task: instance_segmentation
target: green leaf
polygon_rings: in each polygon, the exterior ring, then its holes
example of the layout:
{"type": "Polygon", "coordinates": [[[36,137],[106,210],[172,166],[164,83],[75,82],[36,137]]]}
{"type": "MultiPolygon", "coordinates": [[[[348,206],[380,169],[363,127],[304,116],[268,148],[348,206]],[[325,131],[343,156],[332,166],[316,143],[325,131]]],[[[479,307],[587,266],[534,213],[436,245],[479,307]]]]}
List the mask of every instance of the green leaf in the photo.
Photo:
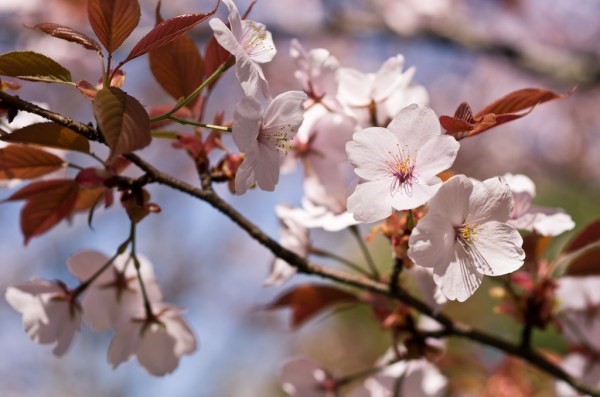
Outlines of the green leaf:
{"type": "Polygon", "coordinates": [[[147,112],[139,102],[134,98],[130,96],[120,89],[115,87],[105,87],[98,91],[94,103],[94,113],[101,131],[107,144],[112,149],[109,161],[117,156],[121,154],[140,149],[148,145],[151,141],[150,122],[147,112]]]}
{"type": "Polygon", "coordinates": [[[0,179],[30,179],[39,177],[57,170],[64,167],[65,161],[58,156],[36,148],[18,145],[11,145],[4,148],[0,149],[0,179]]]}
{"type": "Polygon", "coordinates": [[[93,30],[102,44],[111,55],[123,42],[131,33],[139,23],[141,13],[139,4],[137,0],[89,0],[88,7],[88,18],[93,30]]]}
{"type": "Polygon", "coordinates": [[[101,51],[100,45],[93,39],[86,35],[71,28],[70,27],[53,23],[40,23],[33,27],[51,36],[82,45],[85,48],[90,50],[101,51]]]}
{"type": "Polygon", "coordinates": [[[42,122],[33,124],[16,130],[9,134],[2,136],[0,139],[7,142],[32,144],[61,149],[77,151],[85,153],[89,153],[90,145],[88,139],[78,134],[74,131],[57,123],[51,122],[42,122]]]}
{"type": "Polygon", "coordinates": [[[47,56],[31,51],[15,51],[0,55],[0,75],[15,77],[25,80],[49,82],[72,82],[71,73],[61,65],[47,56]]]}

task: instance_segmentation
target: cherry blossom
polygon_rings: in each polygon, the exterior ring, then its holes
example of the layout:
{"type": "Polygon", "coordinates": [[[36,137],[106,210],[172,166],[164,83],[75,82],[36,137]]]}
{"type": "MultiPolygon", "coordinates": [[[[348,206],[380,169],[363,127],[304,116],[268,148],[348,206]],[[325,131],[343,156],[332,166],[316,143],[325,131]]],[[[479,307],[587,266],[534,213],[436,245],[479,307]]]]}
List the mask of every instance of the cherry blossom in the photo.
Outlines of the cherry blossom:
{"type": "Polygon", "coordinates": [[[315,101],[324,103],[328,108],[338,108],[339,106],[335,97],[338,90],[338,85],[337,74],[339,67],[339,62],[329,51],[323,48],[317,48],[306,51],[297,39],[291,41],[290,54],[299,69],[293,74],[300,82],[304,91],[315,101]]]}
{"type": "Polygon", "coordinates": [[[600,276],[589,276],[585,277],[562,277],[557,280],[556,296],[559,302],[558,321],[565,337],[571,344],[593,349],[600,354],[600,292],[598,286],[600,282],[600,276]]]}
{"type": "Polygon", "coordinates": [[[459,143],[450,136],[441,134],[440,126],[437,118],[431,109],[411,105],[400,112],[386,128],[371,127],[354,134],[353,140],[346,145],[347,153],[357,175],[363,179],[348,199],[348,211],[354,214],[355,219],[364,222],[374,222],[385,218],[392,214],[393,210],[403,210],[416,208],[429,200],[441,186],[441,180],[435,175],[451,166],[457,154],[459,143]]]}
{"type": "Polygon", "coordinates": [[[271,101],[264,112],[258,100],[249,96],[245,97],[236,107],[234,115],[232,131],[233,139],[238,148],[245,153],[245,158],[237,172],[235,182],[236,193],[239,195],[244,194],[255,182],[262,190],[273,191],[279,179],[280,165],[280,156],[287,153],[290,141],[296,133],[303,119],[303,103],[306,99],[306,94],[298,91],[289,91],[279,95],[271,101]]]}
{"type": "Polygon", "coordinates": [[[153,318],[148,319],[143,315],[132,319],[118,330],[110,344],[108,354],[108,360],[115,368],[135,355],[140,365],[153,375],[162,376],[175,370],[182,355],[188,355],[196,351],[196,340],[191,330],[181,317],[182,310],[173,306],[153,304],[153,318]]]}
{"type": "Polygon", "coordinates": [[[451,178],[443,185],[429,203],[429,211],[419,222],[410,236],[408,255],[415,264],[433,269],[435,282],[449,300],[464,301],[474,293],[481,283],[484,275],[495,276],[510,273],[522,266],[525,255],[521,247],[522,239],[516,229],[506,223],[512,210],[512,196],[508,185],[502,178],[492,178],[482,182],[471,180],[462,174],[451,178]]]}
{"type": "Polygon", "coordinates": [[[5,298],[12,307],[23,315],[23,323],[26,332],[34,342],[41,344],[56,344],[52,352],[57,356],[62,356],[68,349],[73,338],[80,328],[80,309],[76,302],[72,301],[69,289],[61,282],[56,282],[39,279],[33,279],[31,282],[9,286],[6,291],[5,298]]]}
{"type": "Polygon", "coordinates": [[[241,20],[238,9],[232,0],[222,0],[229,10],[229,22],[231,29],[226,26],[220,19],[214,18],[209,21],[211,27],[219,44],[236,58],[236,74],[246,95],[255,97],[259,90],[265,98],[270,99],[268,83],[259,64],[271,61],[277,52],[270,32],[266,30],[265,25],[249,20],[241,20]]]}
{"type": "MultiPolygon", "coordinates": [[[[361,386],[354,390],[349,397],[393,397],[397,395],[401,396],[422,397],[440,397],[445,395],[447,387],[448,381],[433,364],[423,358],[414,360],[402,360],[387,367],[377,374],[366,379],[361,386]],[[399,393],[394,392],[399,386],[399,393]]],[[[397,353],[391,348],[379,361],[380,365],[391,362],[397,353]]]]}
{"type": "MultiPolygon", "coordinates": [[[[310,246],[308,232],[306,228],[301,225],[291,216],[293,209],[282,205],[278,205],[275,210],[280,221],[280,234],[281,232],[280,244],[284,247],[302,257],[306,257],[310,246]]],[[[270,274],[263,284],[266,286],[274,286],[281,285],[296,273],[296,268],[290,265],[283,259],[276,257],[273,262],[270,274]]]]}
{"type": "MultiPolygon", "coordinates": [[[[128,322],[133,315],[144,306],[143,297],[133,261],[127,253],[117,257],[113,262],[111,267],[103,272],[89,285],[84,294],[81,303],[84,321],[89,324],[92,329],[100,331],[119,327],[124,323],[128,322]]],[[[110,259],[98,251],[82,251],[69,258],[67,265],[71,273],[83,282],[89,279],[110,259]]],[[[140,265],[140,272],[150,302],[158,302],[162,300],[162,293],[153,272],[152,265],[145,257],[137,255],[140,265]]]]}
{"type": "Polygon", "coordinates": [[[336,396],[334,379],[320,364],[310,359],[300,357],[291,359],[284,364],[281,370],[280,377],[283,389],[289,396],[306,397],[332,397],[336,396]]]}
{"type": "Polygon", "coordinates": [[[411,68],[402,73],[404,58],[401,54],[386,60],[377,73],[365,73],[349,68],[340,68],[338,74],[339,83],[338,100],[347,107],[349,113],[358,119],[360,124],[364,126],[382,126],[387,124],[397,115],[400,110],[413,103],[423,106],[428,104],[429,100],[428,95],[424,87],[412,84],[412,79],[416,69],[411,68]]]}
{"type": "MultiPolygon", "coordinates": [[[[561,366],[567,373],[576,378],[585,384],[596,388],[600,387],[600,362],[599,357],[600,356],[583,352],[573,352],[564,357],[561,362],[561,366]]],[[[562,381],[557,381],[555,389],[557,397],[579,397],[582,395],[566,383],[562,381]]]]}
{"type": "Polygon", "coordinates": [[[532,202],[536,194],[535,186],[532,180],[525,175],[517,174],[505,174],[504,177],[511,188],[513,195],[514,207],[511,215],[511,219],[507,222],[516,228],[521,230],[534,231],[541,235],[548,236],[556,236],[574,228],[575,224],[569,215],[561,209],[533,206],[532,202]]]}

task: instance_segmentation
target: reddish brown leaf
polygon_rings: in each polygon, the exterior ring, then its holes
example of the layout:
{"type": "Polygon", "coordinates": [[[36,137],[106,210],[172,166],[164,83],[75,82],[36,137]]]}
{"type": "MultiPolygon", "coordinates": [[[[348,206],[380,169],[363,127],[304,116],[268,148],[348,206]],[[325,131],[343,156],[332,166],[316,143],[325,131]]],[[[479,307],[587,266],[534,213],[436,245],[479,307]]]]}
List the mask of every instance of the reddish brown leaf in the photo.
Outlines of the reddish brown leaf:
{"type": "MultiPolygon", "coordinates": [[[[212,35],[205,48],[205,77],[209,77],[225,62],[230,58],[231,54],[220,45],[212,35]]],[[[211,82],[208,87],[212,90],[212,89],[219,80],[221,76],[219,76],[211,82]]]]}
{"type": "Polygon", "coordinates": [[[292,327],[298,327],[311,318],[328,308],[337,304],[359,302],[357,296],[351,293],[332,286],[324,285],[305,284],[291,288],[278,297],[274,302],[267,306],[267,309],[288,308],[292,309],[292,327]]]}
{"type": "Polygon", "coordinates": [[[26,203],[21,212],[21,228],[25,239],[24,243],[27,244],[31,238],[43,234],[72,213],[77,197],[79,186],[75,181],[67,179],[55,180],[36,182],[30,184],[11,195],[6,201],[26,200],[26,203]]]}
{"type": "Polygon", "coordinates": [[[107,189],[102,187],[92,188],[83,188],[83,187],[79,189],[76,200],[74,206],[73,211],[85,211],[90,209],[98,204],[102,199],[107,189]]]}
{"type": "Polygon", "coordinates": [[[580,255],[578,255],[569,262],[564,274],[567,276],[577,276],[581,277],[590,276],[596,276],[600,275],[600,246],[591,246],[591,248],[586,250],[580,255]]]}
{"type": "Polygon", "coordinates": [[[94,50],[100,53],[101,49],[99,43],[95,40],[82,33],[75,30],[69,27],[53,23],[40,23],[33,27],[39,30],[54,37],[82,45],[85,49],[94,50]]]}
{"type": "Polygon", "coordinates": [[[453,136],[458,140],[475,135],[510,121],[516,120],[529,114],[537,104],[543,103],[555,99],[561,99],[572,93],[558,94],[551,91],[539,89],[528,88],[512,92],[487,106],[481,111],[474,115],[473,114],[469,105],[465,102],[461,103],[457,109],[454,116],[448,116],[442,115],[439,119],[442,126],[448,134],[453,136]]]}
{"type": "Polygon", "coordinates": [[[122,63],[124,63],[167,44],[181,36],[195,26],[215,13],[219,4],[211,12],[204,14],[190,14],[177,16],[161,22],[157,25],[145,36],[137,43],[128,56],[122,63]]]}
{"type": "Polygon", "coordinates": [[[32,147],[17,145],[11,145],[4,148],[0,149],[0,179],[31,179],[44,175],[62,168],[65,164],[64,160],[48,152],[32,147]]]}
{"type": "Polygon", "coordinates": [[[573,252],[587,245],[598,242],[600,241],[600,218],[587,224],[582,230],[569,241],[563,250],[564,253],[568,253],[573,252]]]}
{"type": "Polygon", "coordinates": [[[109,53],[113,53],[131,33],[139,23],[141,13],[139,4],[137,0],[89,0],[88,5],[88,18],[93,29],[99,40],[109,53]]]}
{"type": "Polygon", "coordinates": [[[109,87],[98,90],[94,104],[94,113],[101,131],[108,145],[112,151],[109,160],[121,154],[140,149],[148,145],[151,141],[150,124],[149,118],[147,113],[143,107],[137,100],[118,88],[113,87],[109,87]]]}
{"type": "Polygon", "coordinates": [[[0,55],[0,75],[19,78],[24,80],[50,82],[71,82],[72,78],[70,72],[65,68],[47,56],[35,52],[27,51],[15,51],[0,55]]]}
{"type": "Polygon", "coordinates": [[[121,198],[121,202],[127,213],[131,221],[135,223],[138,223],[148,215],[153,212],[160,212],[160,207],[153,203],[149,202],[150,198],[150,194],[144,189],[134,191],[128,191],[124,192],[121,198]]]}
{"type": "Polygon", "coordinates": [[[77,151],[85,153],[89,153],[89,140],[72,130],[59,124],[52,122],[43,122],[29,125],[20,129],[18,129],[7,135],[1,137],[1,140],[8,142],[17,143],[35,144],[47,147],[77,151]]]}
{"type": "Polygon", "coordinates": [[[491,113],[498,115],[503,114],[518,112],[531,108],[539,104],[555,99],[561,99],[569,96],[571,92],[562,94],[558,94],[548,90],[529,88],[525,88],[510,93],[487,106],[475,115],[475,119],[479,119],[485,115],[491,113]]]}

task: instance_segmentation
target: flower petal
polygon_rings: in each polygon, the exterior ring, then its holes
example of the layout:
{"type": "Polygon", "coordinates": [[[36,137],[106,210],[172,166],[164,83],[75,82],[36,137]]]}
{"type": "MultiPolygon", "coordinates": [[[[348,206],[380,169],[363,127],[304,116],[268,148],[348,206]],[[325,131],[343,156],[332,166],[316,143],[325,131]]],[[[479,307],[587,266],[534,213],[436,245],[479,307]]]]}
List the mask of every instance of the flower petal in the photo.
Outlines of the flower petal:
{"type": "Polygon", "coordinates": [[[444,217],[436,214],[429,214],[421,219],[413,231],[409,239],[409,243],[408,256],[415,264],[424,267],[443,267],[449,262],[454,260],[454,250],[456,235],[453,225],[444,217]]]}
{"type": "Polygon", "coordinates": [[[441,136],[431,139],[421,147],[418,153],[415,165],[415,172],[421,179],[428,179],[451,167],[456,158],[460,145],[452,136],[446,135],[441,136]]]}
{"type": "Polygon", "coordinates": [[[478,271],[485,275],[496,276],[513,272],[523,265],[525,254],[521,247],[523,242],[522,238],[518,231],[505,223],[491,221],[484,224],[483,231],[474,242],[474,247],[478,254],[472,256],[478,271]],[[481,260],[478,259],[480,254],[481,260]]]}
{"type": "Polygon", "coordinates": [[[390,178],[390,172],[388,162],[393,160],[391,153],[397,153],[399,143],[394,134],[387,129],[379,127],[374,127],[365,129],[354,134],[352,140],[345,145],[349,160],[355,168],[355,173],[362,178],[372,181],[390,178]]]}
{"type": "Polygon", "coordinates": [[[455,244],[454,249],[454,259],[445,266],[434,267],[434,281],[441,289],[443,294],[450,300],[456,300],[463,302],[473,294],[481,284],[483,278],[483,274],[479,273],[473,263],[472,259],[463,249],[460,245],[455,244]]]}
{"type": "Polygon", "coordinates": [[[361,222],[375,222],[386,218],[391,215],[393,209],[391,203],[390,188],[391,182],[387,180],[380,180],[382,181],[365,182],[358,185],[353,193],[348,199],[348,212],[352,213],[355,219],[361,222]]]}
{"type": "Polygon", "coordinates": [[[502,222],[506,222],[509,218],[512,210],[513,204],[512,193],[508,184],[500,177],[494,177],[481,182],[474,182],[473,190],[469,202],[469,207],[474,221],[481,223],[491,220],[502,222]]]}
{"type": "Polygon", "coordinates": [[[390,123],[387,128],[394,133],[401,144],[409,147],[411,151],[420,151],[427,141],[436,137],[441,136],[441,127],[438,119],[433,110],[427,107],[423,107],[413,104],[401,110],[393,119],[390,123]]]}
{"type": "Polygon", "coordinates": [[[234,111],[232,130],[232,136],[235,143],[239,150],[246,153],[250,151],[258,149],[256,141],[257,141],[262,122],[262,108],[259,101],[253,97],[246,96],[238,104],[234,111]]]}

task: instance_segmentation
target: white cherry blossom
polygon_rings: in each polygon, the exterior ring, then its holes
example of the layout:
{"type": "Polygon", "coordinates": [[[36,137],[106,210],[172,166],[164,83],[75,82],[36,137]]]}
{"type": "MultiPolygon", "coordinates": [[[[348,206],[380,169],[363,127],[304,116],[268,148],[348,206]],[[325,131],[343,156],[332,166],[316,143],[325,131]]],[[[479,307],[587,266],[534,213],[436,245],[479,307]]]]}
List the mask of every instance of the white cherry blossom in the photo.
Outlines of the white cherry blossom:
{"type": "MultiPolygon", "coordinates": [[[[278,205],[275,209],[280,222],[280,234],[281,232],[280,244],[284,247],[302,257],[307,257],[310,245],[308,231],[305,227],[301,225],[291,216],[294,210],[288,206],[278,205]]],[[[297,269],[289,264],[281,258],[277,257],[273,261],[270,274],[263,284],[266,286],[277,286],[282,284],[290,278],[296,273],[297,269]]]]}
{"type": "Polygon", "coordinates": [[[362,222],[373,222],[381,220],[392,214],[393,210],[413,209],[427,202],[441,186],[441,181],[436,175],[452,165],[459,149],[459,143],[450,135],[442,135],[438,119],[431,109],[411,105],[401,111],[386,128],[371,127],[354,134],[353,140],[346,145],[349,160],[355,168],[355,172],[362,180],[348,199],[348,211],[354,214],[355,219],[362,222]]]}
{"type": "Polygon", "coordinates": [[[506,274],[517,270],[523,263],[525,255],[521,247],[522,239],[517,230],[507,224],[512,208],[512,196],[509,186],[500,178],[492,178],[482,182],[471,180],[463,175],[457,175],[445,182],[429,203],[429,211],[414,228],[410,237],[408,255],[415,264],[433,269],[434,280],[448,299],[464,301],[474,293],[481,283],[484,275],[494,276],[506,274]]]}
{"type": "Polygon", "coordinates": [[[270,62],[277,53],[270,32],[266,30],[265,25],[249,20],[242,20],[236,6],[232,0],[222,0],[229,10],[229,28],[220,19],[214,18],[209,21],[211,27],[219,44],[236,58],[236,74],[246,95],[255,97],[259,90],[265,98],[270,99],[268,83],[261,68],[260,63],[270,62]]]}
{"type": "Polygon", "coordinates": [[[162,376],[174,371],[178,365],[180,356],[192,354],[196,349],[196,339],[191,330],[181,317],[182,310],[173,306],[153,304],[154,318],[149,320],[142,314],[139,318],[134,318],[117,330],[117,334],[113,338],[109,347],[108,360],[115,368],[135,355],[140,365],[151,374],[157,376],[162,376]]]}
{"type": "Polygon", "coordinates": [[[287,154],[291,141],[303,120],[303,103],[306,99],[306,94],[299,91],[289,91],[279,95],[271,101],[264,112],[259,102],[255,98],[247,96],[236,106],[233,120],[232,133],[234,142],[240,150],[245,153],[245,158],[237,172],[235,180],[236,193],[239,195],[244,194],[255,182],[262,190],[273,191],[279,179],[281,155],[287,154]]]}
{"type": "Polygon", "coordinates": [[[68,349],[75,335],[80,329],[80,309],[77,304],[71,300],[70,292],[63,283],[38,279],[34,279],[30,282],[9,286],[6,291],[5,298],[12,307],[23,315],[23,323],[26,332],[34,342],[41,344],[55,344],[53,352],[56,356],[62,356],[68,349]]]}
{"type": "Polygon", "coordinates": [[[556,236],[574,228],[575,224],[569,215],[564,213],[563,209],[534,206],[532,202],[536,194],[535,185],[531,179],[524,175],[520,174],[505,174],[504,177],[510,187],[513,194],[514,207],[511,215],[511,219],[507,222],[516,228],[521,230],[534,231],[541,235],[548,236],[556,236]]]}
{"type": "MultiPolygon", "coordinates": [[[[130,320],[136,312],[143,308],[143,296],[133,261],[128,253],[116,257],[111,266],[98,276],[88,287],[84,293],[81,302],[84,320],[93,329],[98,331],[119,327],[130,320]]],[[[94,275],[110,259],[98,251],[82,251],[69,258],[67,265],[71,273],[81,281],[84,282],[94,275]]],[[[162,300],[162,293],[153,272],[152,265],[144,256],[138,255],[140,266],[140,271],[148,297],[151,302],[158,302],[162,300]]]]}

